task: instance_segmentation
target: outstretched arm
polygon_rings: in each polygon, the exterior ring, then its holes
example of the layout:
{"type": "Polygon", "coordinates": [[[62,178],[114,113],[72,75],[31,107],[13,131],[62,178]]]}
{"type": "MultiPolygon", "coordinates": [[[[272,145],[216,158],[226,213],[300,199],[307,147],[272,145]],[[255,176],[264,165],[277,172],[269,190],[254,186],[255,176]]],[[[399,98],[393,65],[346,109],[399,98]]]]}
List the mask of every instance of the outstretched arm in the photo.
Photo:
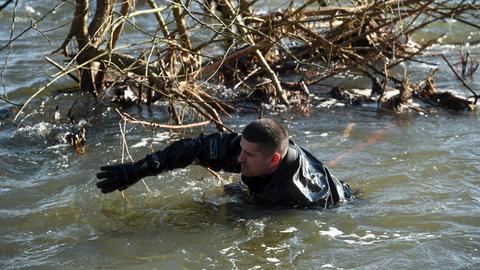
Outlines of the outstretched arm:
{"type": "Polygon", "coordinates": [[[117,190],[124,190],[144,177],[159,174],[165,170],[172,170],[178,168],[183,168],[195,162],[203,166],[208,167],[216,171],[223,170],[230,172],[238,172],[239,168],[236,162],[236,156],[239,151],[239,145],[240,135],[233,133],[215,133],[208,135],[202,134],[195,138],[183,139],[174,142],[162,150],[148,155],[145,158],[133,163],[125,163],[116,165],[102,166],[101,172],[97,174],[97,178],[101,180],[96,186],[104,193],[108,193],[117,190]]]}

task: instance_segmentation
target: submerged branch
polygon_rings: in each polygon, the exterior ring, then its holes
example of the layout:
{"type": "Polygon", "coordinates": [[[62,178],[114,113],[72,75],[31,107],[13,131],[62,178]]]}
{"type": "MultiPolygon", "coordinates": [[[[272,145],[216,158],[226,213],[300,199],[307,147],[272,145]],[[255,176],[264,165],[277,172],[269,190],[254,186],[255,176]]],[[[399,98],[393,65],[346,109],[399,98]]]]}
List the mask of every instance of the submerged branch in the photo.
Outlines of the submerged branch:
{"type": "MultiPolygon", "coordinates": [[[[163,2],[160,7],[152,0],[146,0],[145,10],[134,10],[135,0],[117,1],[113,0],[97,1],[95,6],[88,0],[75,0],[75,9],[69,32],[56,52],[62,51],[68,60],[65,68],[46,58],[53,65],[60,70],[48,83],[38,89],[26,104],[61,77],[76,72],[80,72],[80,88],[104,99],[116,91],[121,97],[128,88],[133,88],[134,100],[123,102],[151,104],[158,100],[166,101],[170,119],[179,124],[175,126],[159,125],[166,128],[185,128],[193,126],[180,124],[182,119],[176,108],[180,104],[189,108],[193,116],[208,120],[198,125],[213,122],[219,130],[230,130],[221,119],[239,107],[222,99],[222,90],[211,91],[204,86],[212,82],[226,86],[236,100],[291,105],[294,99],[308,104],[313,86],[328,78],[347,72],[369,73],[376,87],[385,90],[387,82],[402,84],[401,94],[387,105],[395,110],[407,102],[415,85],[395,75],[393,68],[401,63],[420,61],[418,57],[436,41],[432,39],[423,44],[416,44],[411,36],[433,23],[448,19],[454,19],[463,24],[475,27],[480,24],[475,14],[480,6],[462,1],[454,5],[450,1],[418,0],[357,1],[350,6],[319,6],[318,1],[306,1],[296,8],[292,1],[286,2],[282,10],[267,10],[262,7],[262,14],[255,9],[264,2],[238,0],[186,1],[178,0],[163,2]],[[125,43],[123,27],[149,40],[144,43],[134,41],[120,49],[118,44],[125,43]],[[142,28],[141,24],[130,19],[137,16],[150,16],[155,26],[142,28]],[[76,51],[70,54],[66,48],[74,39],[76,51]],[[132,84],[122,88],[127,80],[132,84]],[[382,76],[386,81],[380,83],[382,76]]],[[[455,75],[473,95],[476,103],[479,97],[460,77],[443,56],[455,75]]]]}
{"type": "Polygon", "coordinates": [[[141,120],[139,120],[126,113],[120,111],[120,110],[116,109],[115,110],[120,117],[125,121],[132,124],[139,124],[145,126],[157,128],[172,129],[188,129],[198,127],[202,127],[207,125],[211,123],[211,121],[206,121],[195,123],[183,125],[174,125],[160,124],[158,123],[141,120]]]}
{"type": "Polygon", "coordinates": [[[450,63],[446,57],[442,54],[441,56],[443,59],[447,64],[457,78],[457,79],[461,81],[464,87],[465,86],[474,96],[474,100],[473,104],[476,104],[478,100],[479,96],[478,95],[463,79],[455,70],[450,63]]]}

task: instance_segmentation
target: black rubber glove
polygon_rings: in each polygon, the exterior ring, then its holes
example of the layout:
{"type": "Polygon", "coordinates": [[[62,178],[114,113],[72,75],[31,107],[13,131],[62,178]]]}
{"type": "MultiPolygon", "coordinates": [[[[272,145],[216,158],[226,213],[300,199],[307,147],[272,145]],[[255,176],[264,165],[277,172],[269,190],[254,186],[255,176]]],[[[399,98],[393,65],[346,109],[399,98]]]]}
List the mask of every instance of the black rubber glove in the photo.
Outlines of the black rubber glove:
{"type": "Polygon", "coordinates": [[[144,177],[154,175],[162,172],[165,167],[162,161],[160,162],[156,153],[154,153],[141,160],[131,163],[125,163],[114,165],[101,166],[101,172],[95,176],[102,181],[97,183],[97,187],[100,188],[103,193],[109,193],[117,190],[121,191],[126,189],[137,182],[144,177]]]}

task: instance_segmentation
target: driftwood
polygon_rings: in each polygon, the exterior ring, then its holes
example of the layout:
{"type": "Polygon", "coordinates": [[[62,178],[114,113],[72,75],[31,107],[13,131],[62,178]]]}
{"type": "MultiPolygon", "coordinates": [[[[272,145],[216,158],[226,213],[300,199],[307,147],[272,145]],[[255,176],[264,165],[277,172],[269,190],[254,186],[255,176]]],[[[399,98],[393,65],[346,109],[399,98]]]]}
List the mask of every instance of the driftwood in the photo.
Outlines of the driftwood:
{"type": "Polygon", "coordinates": [[[156,123],[155,122],[139,120],[126,113],[121,112],[121,111],[117,109],[115,110],[122,119],[127,122],[134,124],[140,124],[140,125],[152,127],[157,128],[161,128],[174,130],[183,129],[188,129],[192,128],[205,126],[209,124],[210,122],[211,121],[206,121],[184,125],[168,125],[156,123]]]}
{"type": "MultiPolygon", "coordinates": [[[[435,89],[432,71],[422,83],[409,82],[407,71],[402,78],[397,78],[392,69],[402,63],[422,62],[417,56],[425,52],[441,35],[418,44],[412,38],[415,33],[431,24],[447,19],[479,29],[478,4],[464,1],[425,0],[350,1],[350,6],[335,6],[337,1],[307,1],[294,5],[292,1],[276,2],[277,9],[257,8],[263,3],[257,0],[161,1],[110,0],[102,1],[76,0],[69,32],[54,53],[63,53],[66,62],[59,64],[46,57],[47,61],[60,71],[29,98],[15,116],[14,122],[29,102],[62,77],[66,75],[78,82],[80,91],[94,95],[102,106],[116,106],[121,117],[129,123],[174,130],[202,126],[212,122],[220,131],[233,130],[223,123],[224,118],[240,110],[259,111],[269,108],[278,109],[286,108],[309,114],[311,97],[317,94],[318,85],[332,85],[322,81],[347,73],[360,73],[372,80],[371,95],[361,95],[336,83],[330,92],[331,96],[354,106],[377,101],[379,109],[403,112],[413,109],[411,99],[419,99],[432,106],[452,110],[473,110],[480,96],[467,83],[478,69],[479,65],[469,52],[461,52],[460,63],[452,65],[442,56],[456,77],[472,95],[466,97],[435,89]],[[151,105],[156,103],[168,112],[168,119],[161,123],[136,119],[121,111],[130,106],[151,105]],[[125,29],[143,37],[144,42],[137,40],[125,45],[125,29]],[[144,27],[132,19],[141,16],[151,16],[148,27],[144,27]],[[228,95],[209,85],[225,85],[228,95]],[[396,95],[387,99],[385,95],[393,90],[400,92],[396,95]]],[[[83,154],[88,124],[69,134],[66,139],[78,152],[83,154]]],[[[58,4],[5,44],[0,50],[7,48],[27,31],[37,26],[48,15],[53,17],[58,4]]],[[[73,104],[67,115],[73,123],[75,116],[71,113],[73,104]]],[[[0,11],[11,2],[7,1],[0,7],[0,11]]]]}
{"type": "Polygon", "coordinates": [[[403,80],[399,90],[399,94],[395,95],[392,97],[385,100],[380,100],[380,104],[382,109],[393,110],[393,111],[402,112],[408,109],[408,104],[410,101],[413,95],[413,91],[412,86],[408,77],[403,80]]]}
{"type": "MultiPolygon", "coordinates": [[[[433,97],[432,90],[420,90],[413,84],[391,75],[390,69],[404,62],[412,61],[436,40],[433,39],[417,45],[412,38],[413,33],[439,21],[449,18],[478,29],[478,5],[461,1],[455,4],[450,1],[413,0],[363,1],[356,1],[350,6],[326,6],[324,1],[307,1],[297,7],[286,1],[281,9],[271,10],[263,8],[261,15],[256,8],[260,2],[256,0],[167,1],[158,6],[154,0],[139,1],[131,0],[124,1],[110,0],[104,1],[74,0],[75,8],[69,32],[56,51],[64,54],[67,61],[63,66],[49,61],[60,70],[48,84],[38,90],[27,103],[60,77],[77,72],[79,76],[79,89],[97,96],[102,101],[108,100],[127,106],[142,104],[151,105],[158,101],[164,102],[170,121],[178,126],[187,126],[186,119],[179,116],[178,108],[187,106],[193,114],[192,119],[213,122],[219,130],[228,130],[222,119],[241,107],[235,102],[245,102],[256,98],[262,103],[281,104],[292,107],[307,108],[312,89],[326,79],[345,72],[366,71],[372,80],[372,94],[367,97],[357,96],[340,85],[332,90],[331,94],[352,104],[359,104],[376,98],[381,108],[402,111],[414,92],[435,105],[454,103],[451,107],[466,108],[477,103],[478,97],[460,77],[463,85],[473,93],[473,98],[466,97],[463,103],[453,98],[433,97]],[[127,44],[125,48],[119,48],[126,27],[149,40],[139,49],[138,44],[127,44]],[[207,83],[222,84],[232,89],[232,98],[221,97],[208,89],[207,83]],[[387,81],[402,85],[398,96],[385,100],[382,94],[388,90],[387,81]],[[137,16],[151,16],[152,28],[142,29],[131,21],[137,16]],[[127,92],[132,92],[135,98],[127,99],[127,92]]],[[[462,77],[467,80],[479,67],[468,53],[462,55],[462,77]]]]}
{"type": "Polygon", "coordinates": [[[330,94],[331,97],[339,100],[344,101],[348,104],[355,105],[360,105],[373,102],[373,101],[369,96],[361,95],[340,87],[332,87],[330,94]]]}
{"type": "Polygon", "coordinates": [[[412,99],[416,98],[431,106],[448,110],[453,110],[457,111],[466,110],[471,111],[475,109],[476,101],[475,97],[478,97],[472,89],[474,95],[473,99],[446,91],[437,91],[434,85],[433,77],[438,69],[430,71],[425,80],[417,84],[411,82],[407,79],[403,80],[398,90],[386,85],[386,82],[380,82],[379,79],[367,73],[365,74],[372,79],[372,90],[370,96],[360,94],[350,90],[339,87],[333,87],[330,92],[331,97],[345,102],[351,105],[359,105],[371,102],[375,99],[378,99],[379,108],[383,110],[388,110],[396,112],[405,112],[411,110],[422,110],[412,105],[412,99]],[[398,91],[399,93],[387,99],[383,98],[385,92],[391,92],[398,91]]]}
{"type": "Polygon", "coordinates": [[[433,81],[433,76],[437,70],[437,68],[429,73],[425,81],[425,86],[415,93],[418,98],[427,103],[433,106],[442,108],[450,110],[474,110],[475,106],[475,102],[464,97],[446,91],[440,92],[435,89],[433,81]]]}
{"type": "Polygon", "coordinates": [[[411,108],[410,105],[413,94],[413,88],[408,78],[404,79],[397,94],[386,99],[383,98],[386,91],[398,91],[392,87],[387,87],[385,82],[381,85],[377,78],[372,77],[372,90],[370,95],[359,94],[347,89],[339,88],[341,87],[333,87],[330,92],[331,97],[345,102],[352,105],[361,105],[367,103],[372,103],[376,99],[380,109],[384,110],[388,110],[396,112],[406,112],[411,108]]]}
{"type": "Polygon", "coordinates": [[[442,55],[442,57],[448,65],[457,78],[457,79],[461,81],[463,85],[464,86],[472,93],[474,98],[473,105],[476,105],[477,102],[480,97],[473,89],[469,87],[469,86],[463,79],[455,70],[444,55],[442,55]]]}

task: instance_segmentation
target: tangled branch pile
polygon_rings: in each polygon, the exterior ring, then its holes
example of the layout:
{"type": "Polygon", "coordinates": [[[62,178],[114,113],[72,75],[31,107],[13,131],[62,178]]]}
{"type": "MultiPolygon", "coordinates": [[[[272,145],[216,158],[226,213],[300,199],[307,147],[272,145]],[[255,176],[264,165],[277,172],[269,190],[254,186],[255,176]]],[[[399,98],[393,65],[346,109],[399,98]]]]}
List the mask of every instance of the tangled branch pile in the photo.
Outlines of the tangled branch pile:
{"type": "Polygon", "coordinates": [[[349,70],[367,72],[370,76],[387,78],[399,83],[403,80],[389,76],[389,70],[402,62],[411,60],[436,40],[419,45],[411,41],[410,35],[436,21],[453,18],[478,28],[477,24],[468,22],[465,16],[476,16],[479,7],[464,1],[454,5],[450,1],[418,0],[360,1],[364,3],[348,6],[325,6],[324,1],[288,2],[279,9],[269,10],[256,0],[172,0],[159,6],[152,0],[146,0],[147,5],[135,4],[135,0],[114,1],[96,1],[95,12],[89,24],[89,0],[76,0],[75,13],[68,36],[58,50],[64,53],[80,73],[80,88],[103,98],[107,97],[125,101],[127,88],[135,93],[130,101],[149,104],[161,99],[167,101],[169,113],[174,123],[179,125],[182,121],[177,110],[185,105],[207,120],[215,122],[219,130],[225,129],[221,116],[235,110],[231,102],[220,99],[206,89],[205,82],[221,83],[246,97],[261,95],[272,101],[288,105],[297,100],[304,104],[308,102],[309,86],[336,74],[349,70]],[[119,46],[125,24],[131,25],[140,33],[149,38],[146,49],[126,51],[119,46]],[[157,26],[144,29],[136,25],[132,19],[141,16],[152,16],[151,21],[157,26]],[[67,49],[74,38],[76,47],[72,53],[67,49]],[[379,69],[387,60],[389,64],[379,69]]]}

